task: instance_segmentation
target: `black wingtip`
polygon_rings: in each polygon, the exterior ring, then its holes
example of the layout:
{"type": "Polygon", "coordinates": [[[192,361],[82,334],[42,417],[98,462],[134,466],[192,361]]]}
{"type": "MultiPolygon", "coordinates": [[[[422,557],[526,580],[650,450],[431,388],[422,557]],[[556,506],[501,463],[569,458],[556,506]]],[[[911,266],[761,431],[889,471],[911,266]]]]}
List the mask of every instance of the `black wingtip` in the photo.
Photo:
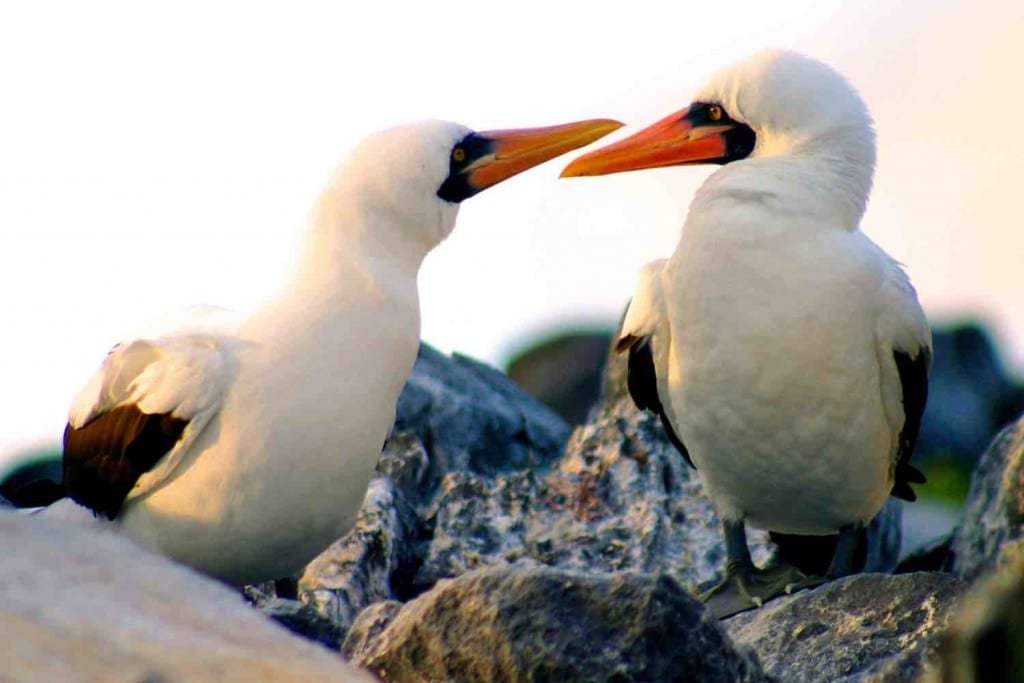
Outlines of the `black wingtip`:
{"type": "Polygon", "coordinates": [[[897,481],[894,485],[891,491],[891,495],[908,502],[913,502],[917,500],[916,494],[911,487],[906,481],[897,481]]]}
{"type": "Polygon", "coordinates": [[[920,470],[913,466],[908,464],[900,465],[901,478],[908,482],[918,484],[923,484],[927,482],[927,478],[920,470]]]}

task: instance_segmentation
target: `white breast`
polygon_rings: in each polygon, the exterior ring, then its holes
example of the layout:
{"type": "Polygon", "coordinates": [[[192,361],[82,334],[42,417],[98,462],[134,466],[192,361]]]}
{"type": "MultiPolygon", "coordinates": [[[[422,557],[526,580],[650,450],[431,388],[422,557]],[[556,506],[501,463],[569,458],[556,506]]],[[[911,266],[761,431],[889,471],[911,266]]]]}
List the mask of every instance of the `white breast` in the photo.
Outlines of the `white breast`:
{"type": "Polygon", "coordinates": [[[884,270],[862,233],[788,225],[766,230],[763,226],[715,225],[706,230],[690,221],[666,273],[668,308],[672,317],[673,341],[669,385],[677,424],[717,507],[726,517],[747,518],[756,525],[791,533],[828,533],[849,522],[869,520],[888,496],[892,433],[883,410],[874,334],[875,298],[884,270]]]}

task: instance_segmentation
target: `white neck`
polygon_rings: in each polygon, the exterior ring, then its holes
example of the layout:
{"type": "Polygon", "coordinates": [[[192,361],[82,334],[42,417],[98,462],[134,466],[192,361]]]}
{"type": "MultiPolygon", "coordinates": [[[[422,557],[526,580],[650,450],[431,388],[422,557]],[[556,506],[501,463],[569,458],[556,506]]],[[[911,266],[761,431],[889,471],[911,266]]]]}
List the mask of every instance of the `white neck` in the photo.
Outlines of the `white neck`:
{"type": "Polygon", "coordinates": [[[304,237],[297,266],[284,290],[256,313],[248,327],[250,338],[290,336],[296,334],[333,333],[338,313],[344,310],[365,309],[400,311],[415,317],[418,332],[418,297],[416,280],[423,259],[436,243],[430,236],[443,233],[442,216],[425,216],[398,203],[385,201],[343,168],[321,195],[314,207],[309,227],[304,237]],[[426,221],[438,222],[436,230],[426,221]]]}
{"type": "Polygon", "coordinates": [[[875,156],[874,137],[869,126],[832,129],[827,134],[800,141],[770,137],[751,158],[729,164],[711,176],[698,192],[693,205],[724,199],[741,204],[746,200],[757,202],[761,209],[781,214],[797,213],[822,225],[851,230],[857,229],[866,207],[872,183],[875,156]]]}

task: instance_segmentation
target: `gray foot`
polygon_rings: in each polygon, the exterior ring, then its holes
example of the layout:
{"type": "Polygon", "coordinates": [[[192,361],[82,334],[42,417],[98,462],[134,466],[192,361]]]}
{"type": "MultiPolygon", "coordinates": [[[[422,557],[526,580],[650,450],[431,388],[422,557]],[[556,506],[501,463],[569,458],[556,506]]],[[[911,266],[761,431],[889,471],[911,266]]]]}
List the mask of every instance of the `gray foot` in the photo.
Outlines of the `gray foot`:
{"type": "Polygon", "coordinates": [[[716,618],[722,619],[747,610],[759,607],[774,597],[791,592],[789,588],[809,579],[801,572],[789,564],[779,564],[760,569],[751,564],[745,566],[727,567],[726,577],[723,581],[703,594],[701,598],[716,618]]]}

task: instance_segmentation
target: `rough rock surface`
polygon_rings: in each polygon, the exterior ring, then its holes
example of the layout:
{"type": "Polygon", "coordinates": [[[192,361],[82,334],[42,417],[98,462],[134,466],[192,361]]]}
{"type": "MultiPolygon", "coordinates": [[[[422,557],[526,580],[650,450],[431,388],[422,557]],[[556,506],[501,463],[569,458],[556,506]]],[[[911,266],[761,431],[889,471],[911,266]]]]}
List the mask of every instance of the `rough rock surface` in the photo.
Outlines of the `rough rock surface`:
{"type": "Polygon", "coordinates": [[[986,683],[990,681],[1024,681],[1024,551],[1018,548],[1006,555],[1005,566],[970,591],[962,600],[951,620],[951,626],[942,638],[938,663],[927,680],[936,683],[986,683]]]}
{"type": "Polygon", "coordinates": [[[1024,543],[1024,418],[1002,430],[980,459],[973,475],[961,523],[955,531],[951,545],[952,569],[958,576],[970,580],[994,568],[1006,549],[1024,543]]]}
{"type": "MultiPolygon", "coordinates": [[[[622,363],[611,361],[605,399],[588,422],[571,434],[558,418],[493,369],[459,357],[449,359],[424,346],[412,378],[399,404],[396,427],[368,493],[355,529],[310,564],[300,582],[301,597],[346,631],[361,610],[380,600],[408,601],[446,578],[453,578],[477,568],[512,563],[522,566],[550,566],[590,573],[637,571],[671,576],[683,586],[694,587],[718,578],[725,560],[720,525],[697,476],[669,443],[657,418],[637,410],[621,388],[622,363]]],[[[899,551],[899,505],[894,501],[871,527],[868,566],[873,569],[892,569],[899,551]]],[[[772,549],[766,533],[750,530],[751,547],[756,561],[766,561],[772,549]]]]}
{"type": "Polygon", "coordinates": [[[361,616],[345,645],[345,655],[389,681],[514,681],[537,680],[563,681],[619,680],[728,682],[768,680],[753,659],[737,650],[700,603],[669,577],[627,572],[597,576],[547,568],[496,567],[470,573],[442,584],[394,613],[392,604],[361,616]]]}
{"type": "Polygon", "coordinates": [[[8,550],[0,556],[0,676],[5,681],[372,681],[371,677],[324,650],[283,630],[247,607],[235,591],[140,548],[111,532],[0,510],[0,546],[8,550]]]}
{"type": "Polygon", "coordinates": [[[926,662],[934,655],[939,636],[964,585],[948,573],[922,572],[897,575],[869,574],[854,576],[768,603],[761,609],[739,614],[724,622],[727,631],[736,643],[754,649],[765,671],[781,680],[794,683],[824,681],[912,681],[920,675],[926,662]]]}

